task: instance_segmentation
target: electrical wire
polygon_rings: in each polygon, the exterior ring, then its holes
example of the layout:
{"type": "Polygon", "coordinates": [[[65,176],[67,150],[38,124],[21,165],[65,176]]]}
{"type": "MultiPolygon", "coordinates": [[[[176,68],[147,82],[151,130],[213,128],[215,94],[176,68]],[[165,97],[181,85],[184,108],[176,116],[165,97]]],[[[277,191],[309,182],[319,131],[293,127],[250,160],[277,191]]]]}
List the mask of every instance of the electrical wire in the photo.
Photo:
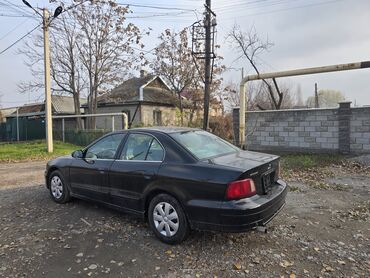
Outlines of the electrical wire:
{"type": "Polygon", "coordinates": [[[27,15],[23,15],[9,14],[5,14],[1,13],[0,16],[0,17],[4,17],[17,18],[31,18],[34,16],[27,15]]]}
{"type": "Polygon", "coordinates": [[[39,24],[23,36],[15,41],[15,42],[10,45],[6,48],[0,52],[0,56],[2,54],[11,48],[19,42],[25,38],[38,28],[38,27],[42,25],[42,23],[39,24]]]}
{"type": "Polygon", "coordinates": [[[1,5],[11,9],[16,12],[26,15],[31,15],[33,14],[28,11],[29,10],[24,9],[24,7],[19,5],[17,5],[8,1],[9,0],[1,0],[6,2],[7,3],[1,2],[0,3],[1,5]]]}
{"type": "MultiPolygon", "coordinates": [[[[292,7],[288,7],[280,9],[276,9],[274,10],[261,12],[246,14],[243,16],[256,16],[260,15],[271,14],[293,10],[302,8],[318,6],[335,3],[344,0],[330,0],[332,1],[328,1],[322,2],[322,1],[318,3],[313,3],[305,5],[301,5],[292,7]]],[[[222,17],[218,20],[222,21],[231,20],[235,20],[235,16],[231,18],[222,18],[222,17]]]]}
{"type": "Polygon", "coordinates": [[[148,8],[154,9],[171,10],[189,11],[194,11],[194,9],[189,9],[174,7],[165,7],[149,5],[130,4],[128,3],[116,3],[119,5],[123,5],[135,7],[148,8]]]}
{"type": "Polygon", "coordinates": [[[22,25],[30,19],[28,18],[27,18],[18,24],[12,29],[5,34],[1,37],[0,36],[0,40],[4,39],[6,37],[11,33],[13,32],[22,25]]]}

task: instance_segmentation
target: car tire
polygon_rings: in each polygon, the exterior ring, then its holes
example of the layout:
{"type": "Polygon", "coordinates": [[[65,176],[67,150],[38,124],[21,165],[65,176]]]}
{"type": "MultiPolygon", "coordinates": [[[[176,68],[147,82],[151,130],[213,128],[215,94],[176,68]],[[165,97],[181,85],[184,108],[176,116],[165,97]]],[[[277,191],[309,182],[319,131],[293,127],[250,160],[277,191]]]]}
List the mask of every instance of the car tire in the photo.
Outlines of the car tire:
{"type": "Polygon", "coordinates": [[[173,197],[167,194],[159,194],[154,197],[151,201],[149,205],[148,212],[148,218],[149,224],[155,235],[163,242],[169,244],[177,244],[185,240],[189,232],[189,227],[187,219],[185,214],[179,202],[173,197]]]}
{"type": "Polygon", "coordinates": [[[48,180],[48,186],[50,194],[53,200],[58,203],[62,204],[68,202],[70,199],[70,192],[68,186],[67,186],[63,177],[60,171],[56,170],[49,175],[48,180]]]}

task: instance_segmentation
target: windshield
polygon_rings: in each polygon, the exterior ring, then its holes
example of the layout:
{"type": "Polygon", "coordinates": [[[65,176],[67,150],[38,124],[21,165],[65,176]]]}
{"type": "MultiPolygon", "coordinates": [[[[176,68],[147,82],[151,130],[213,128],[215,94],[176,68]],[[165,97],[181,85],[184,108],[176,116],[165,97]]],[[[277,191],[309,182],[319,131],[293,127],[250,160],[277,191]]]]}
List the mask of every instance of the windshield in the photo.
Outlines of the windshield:
{"type": "Polygon", "coordinates": [[[194,131],[189,131],[174,133],[170,134],[173,138],[187,149],[196,157],[201,160],[234,152],[238,151],[238,148],[218,137],[210,133],[199,130],[194,131]]]}

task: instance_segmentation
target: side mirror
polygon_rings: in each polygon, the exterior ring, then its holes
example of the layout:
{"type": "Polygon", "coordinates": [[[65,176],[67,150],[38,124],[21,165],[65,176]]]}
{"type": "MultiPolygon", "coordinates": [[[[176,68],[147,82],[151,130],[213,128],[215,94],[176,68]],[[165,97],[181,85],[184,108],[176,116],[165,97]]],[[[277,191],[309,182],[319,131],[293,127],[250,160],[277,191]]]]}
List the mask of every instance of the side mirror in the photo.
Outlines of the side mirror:
{"type": "Polygon", "coordinates": [[[83,154],[82,150],[77,150],[73,152],[72,153],[72,157],[77,158],[83,158],[83,154]]]}

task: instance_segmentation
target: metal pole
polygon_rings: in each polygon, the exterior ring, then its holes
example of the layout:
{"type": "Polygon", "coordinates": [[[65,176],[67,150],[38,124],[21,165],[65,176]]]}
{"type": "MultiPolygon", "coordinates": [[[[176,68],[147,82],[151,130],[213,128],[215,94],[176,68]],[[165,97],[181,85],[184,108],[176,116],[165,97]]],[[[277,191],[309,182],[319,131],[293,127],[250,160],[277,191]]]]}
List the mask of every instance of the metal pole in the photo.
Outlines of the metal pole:
{"type": "Polygon", "coordinates": [[[245,124],[246,118],[245,120],[246,110],[245,100],[246,94],[246,85],[242,84],[240,86],[240,102],[239,121],[239,143],[242,148],[244,147],[245,135],[245,124]]]}
{"type": "Polygon", "coordinates": [[[62,141],[65,142],[65,120],[66,119],[62,118],[62,141]]]}
{"type": "Polygon", "coordinates": [[[116,130],[115,129],[115,123],[114,116],[111,117],[112,121],[112,131],[116,130]]]}
{"type": "Polygon", "coordinates": [[[242,117],[245,117],[245,89],[241,87],[246,86],[246,83],[250,81],[263,79],[284,77],[304,75],[321,73],[352,70],[359,69],[370,68],[370,61],[362,61],[353,63],[332,65],[320,67],[307,68],[285,71],[276,72],[259,74],[253,75],[249,75],[242,79],[240,86],[240,107],[239,138],[240,145],[245,144],[245,121],[242,121],[242,117]]]}
{"type": "Polygon", "coordinates": [[[17,141],[19,141],[19,113],[18,111],[19,107],[17,107],[16,114],[16,120],[17,134],[17,141]]]}
{"type": "Polygon", "coordinates": [[[319,108],[319,103],[318,94],[318,90],[317,83],[315,83],[315,108],[319,108]]]}
{"type": "Polygon", "coordinates": [[[44,59],[45,81],[45,104],[46,130],[47,150],[49,153],[53,152],[53,147],[52,126],[52,114],[51,95],[50,82],[51,84],[50,77],[50,60],[49,37],[48,32],[49,16],[49,12],[45,7],[43,10],[43,22],[44,44],[44,59]]]}
{"type": "Polygon", "coordinates": [[[124,130],[128,129],[128,117],[126,113],[122,113],[123,121],[123,129],[126,129],[124,130]]]}
{"type": "Polygon", "coordinates": [[[205,36],[206,34],[205,43],[205,76],[204,105],[204,111],[203,128],[204,130],[208,130],[209,126],[209,108],[210,86],[210,71],[211,59],[210,55],[211,49],[211,0],[206,0],[206,4],[207,8],[206,7],[205,29],[205,36]]]}

